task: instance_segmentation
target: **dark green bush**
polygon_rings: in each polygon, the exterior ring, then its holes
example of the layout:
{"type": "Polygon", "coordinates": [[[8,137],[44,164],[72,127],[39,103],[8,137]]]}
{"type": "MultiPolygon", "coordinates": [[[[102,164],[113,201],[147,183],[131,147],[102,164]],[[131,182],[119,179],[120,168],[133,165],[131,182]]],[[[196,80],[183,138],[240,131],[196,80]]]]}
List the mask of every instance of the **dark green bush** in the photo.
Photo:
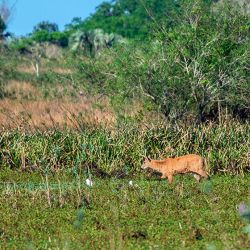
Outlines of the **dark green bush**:
{"type": "Polygon", "coordinates": [[[178,19],[178,25],[168,30],[164,25],[151,41],[120,45],[113,49],[102,53],[98,61],[84,62],[84,71],[88,79],[98,84],[113,96],[121,96],[132,99],[139,96],[143,96],[153,102],[167,118],[175,121],[181,119],[203,122],[209,119],[217,119],[221,120],[223,115],[229,114],[239,118],[250,118],[249,109],[250,105],[249,96],[249,67],[248,60],[250,56],[249,37],[249,19],[247,14],[240,12],[237,5],[226,4],[216,8],[210,3],[200,0],[182,2],[181,9],[181,15],[178,19]]]}
{"type": "Polygon", "coordinates": [[[49,32],[45,30],[40,30],[42,31],[38,31],[32,34],[31,39],[39,43],[45,42],[49,42],[55,44],[56,44],[62,47],[67,47],[68,45],[68,34],[65,32],[58,32],[60,31],[53,32],[49,32]]]}

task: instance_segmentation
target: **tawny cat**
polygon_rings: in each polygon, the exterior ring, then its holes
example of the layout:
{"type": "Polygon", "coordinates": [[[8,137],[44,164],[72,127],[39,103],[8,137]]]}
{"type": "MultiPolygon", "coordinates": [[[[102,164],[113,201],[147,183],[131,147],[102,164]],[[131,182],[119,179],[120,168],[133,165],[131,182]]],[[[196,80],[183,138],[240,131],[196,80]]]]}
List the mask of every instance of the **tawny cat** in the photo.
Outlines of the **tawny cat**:
{"type": "Polygon", "coordinates": [[[206,162],[204,158],[198,155],[192,154],[188,154],[190,155],[185,155],[180,157],[172,158],[168,158],[164,160],[157,160],[145,159],[145,160],[141,168],[145,169],[149,168],[162,174],[161,179],[166,178],[168,178],[169,183],[173,183],[173,176],[179,173],[193,173],[195,178],[198,182],[200,181],[201,177],[208,179],[208,176],[206,172],[205,173],[206,162]]]}

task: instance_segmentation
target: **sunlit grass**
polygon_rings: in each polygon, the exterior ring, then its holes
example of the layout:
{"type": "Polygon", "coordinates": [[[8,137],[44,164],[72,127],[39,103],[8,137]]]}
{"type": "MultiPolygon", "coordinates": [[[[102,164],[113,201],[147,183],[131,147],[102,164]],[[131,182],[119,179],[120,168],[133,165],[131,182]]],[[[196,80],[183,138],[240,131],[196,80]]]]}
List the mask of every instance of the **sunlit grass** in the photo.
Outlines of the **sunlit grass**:
{"type": "Polygon", "coordinates": [[[125,125],[115,129],[92,127],[89,125],[80,123],[78,129],[74,130],[65,130],[53,129],[45,131],[25,132],[21,131],[3,132],[1,135],[1,150],[0,164],[15,169],[21,169],[25,171],[38,171],[41,173],[48,173],[61,171],[65,171],[74,175],[85,171],[89,168],[94,172],[98,172],[103,175],[120,176],[124,176],[135,175],[139,173],[144,154],[156,159],[193,153],[199,154],[206,158],[209,166],[207,170],[210,174],[221,173],[235,175],[239,174],[243,175],[249,171],[250,125],[233,122],[220,125],[211,123],[206,125],[179,127],[174,127],[170,125],[153,126],[146,129],[141,128],[140,125],[125,125]]]}
{"type": "Polygon", "coordinates": [[[17,247],[25,250],[28,246],[32,249],[66,248],[71,249],[135,249],[153,248],[168,249],[208,249],[212,247],[219,249],[243,249],[250,245],[250,236],[242,231],[245,225],[238,212],[239,204],[249,202],[250,194],[248,189],[249,177],[235,177],[215,176],[208,182],[196,183],[191,176],[185,175],[177,177],[174,184],[170,185],[165,181],[159,181],[155,179],[146,180],[142,176],[133,179],[133,186],[129,185],[129,179],[120,180],[113,178],[104,180],[94,177],[92,187],[86,186],[86,176],[78,176],[74,178],[67,176],[50,176],[45,178],[23,173],[20,178],[14,177],[19,182],[11,181],[11,171],[0,186],[0,212],[1,220],[0,225],[1,249],[13,249],[17,247]],[[30,181],[20,182],[28,176],[30,177],[30,181]]]}

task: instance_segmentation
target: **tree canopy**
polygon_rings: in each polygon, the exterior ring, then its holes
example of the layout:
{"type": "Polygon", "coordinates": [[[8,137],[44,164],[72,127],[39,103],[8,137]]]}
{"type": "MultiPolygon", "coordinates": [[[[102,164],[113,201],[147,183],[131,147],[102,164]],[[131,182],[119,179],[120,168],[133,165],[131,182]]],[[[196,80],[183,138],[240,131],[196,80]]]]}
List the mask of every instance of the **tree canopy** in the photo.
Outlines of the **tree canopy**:
{"type": "Polygon", "coordinates": [[[43,21],[39,23],[34,27],[33,32],[33,33],[41,31],[46,31],[50,33],[59,31],[58,25],[56,23],[52,23],[48,21],[43,21]]]}
{"type": "Polygon", "coordinates": [[[162,26],[163,23],[167,25],[164,26],[170,27],[174,25],[174,20],[173,16],[179,11],[180,7],[179,0],[174,1],[172,0],[115,0],[104,2],[97,7],[95,13],[90,16],[87,20],[74,19],[71,24],[67,26],[73,29],[80,29],[87,30],[100,28],[101,29],[108,33],[116,33],[128,38],[143,38],[147,37],[156,26],[162,26]]]}

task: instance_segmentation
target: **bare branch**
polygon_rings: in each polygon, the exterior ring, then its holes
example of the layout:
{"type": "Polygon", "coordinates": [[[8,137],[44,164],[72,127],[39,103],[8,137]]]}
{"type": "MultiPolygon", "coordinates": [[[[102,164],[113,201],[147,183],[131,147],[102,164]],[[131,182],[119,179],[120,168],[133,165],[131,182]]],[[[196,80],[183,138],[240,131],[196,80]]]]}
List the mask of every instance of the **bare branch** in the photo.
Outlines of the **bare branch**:
{"type": "Polygon", "coordinates": [[[14,11],[14,9],[18,1],[19,0],[17,0],[11,5],[8,0],[2,0],[0,4],[0,15],[3,20],[6,24],[9,22],[12,15],[14,11]]]}
{"type": "Polygon", "coordinates": [[[151,95],[145,92],[142,86],[141,81],[139,85],[140,85],[140,88],[143,94],[148,97],[152,99],[153,100],[155,100],[155,98],[151,95]]]}

